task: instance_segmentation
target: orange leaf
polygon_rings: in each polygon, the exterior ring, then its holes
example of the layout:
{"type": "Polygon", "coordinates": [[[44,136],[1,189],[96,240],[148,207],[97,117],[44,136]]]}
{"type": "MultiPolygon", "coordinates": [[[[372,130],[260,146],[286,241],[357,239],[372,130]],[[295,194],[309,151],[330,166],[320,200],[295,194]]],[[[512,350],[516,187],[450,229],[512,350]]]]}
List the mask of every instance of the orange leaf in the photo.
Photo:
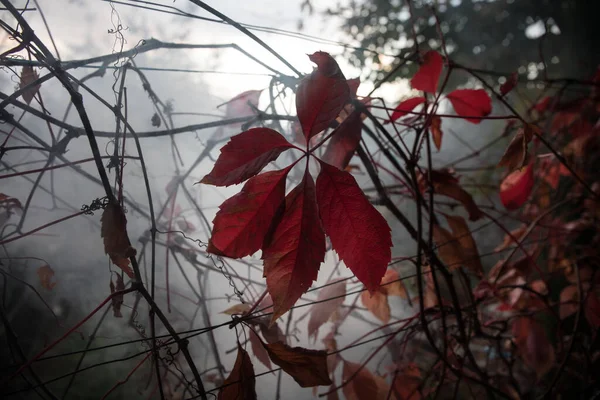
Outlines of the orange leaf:
{"type": "MultiPolygon", "coordinates": [[[[19,88],[22,88],[36,81],[39,77],[37,73],[32,66],[23,66],[21,74],[19,88]]],[[[34,97],[38,92],[41,86],[40,84],[37,84],[24,91],[22,94],[23,100],[29,105],[34,97]]]]}
{"type": "Polygon", "coordinates": [[[389,296],[398,296],[407,300],[408,296],[405,287],[402,280],[401,281],[399,275],[394,269],[388,268],[381,282],[380,290],[389,296]]]}
{"type": "Polygon", "coordinates": [[[46,265],[43,266],[37,269],[37,273],[40,280],[41,285],[46,289],[51,290],[56,284],[56,282],[51,282],[55,273],[54,272],[50,266],[46,265]]]}
{"type": "Polygon", "coordinates": [[[221,314],[234,315],[238,315],[243,314],[249,310],[250,310],[251,306],[252,305],[245,303],[247,304],[236,304],[230,307],[221,313],[221,314]]]}
{"type": "Polygon", "coordinates": [[[393,389],[396,400],[418,400],[422,399],[419,389],[422,380],[420,371],[415,364],[411,363],[398,372],[393,382],[393,389]]]}
{"type": "Polygon", "coordinates": [[[365,307],[370,311],[379,319],[384,323],[388,323],[390,319],[390,308],[387,296],[382,293],[377,291],[371,294],[364,290],[361,294],[361,300],[365,307]]]}
{"type": "Polygon", "coordinates": [[[257,399],[255,388],[255,377],[253,365],[246,351],[245,351],[238,342],[238,351],[234,367],[230,374],[227,378],[224,383],[225,386],[220,389],[218,396],[218,400],[253,400],[257,399]]]}
{"type": "Polygon", "coordinates": [[[527,147],[533,136],[533,131],[538,129],[528,124],[527,124],[525,128],[520,130],[519,131],[508,146],[498,165],[499,166],[504,166],[508,168],[509,172],[514,170],[523,168],[527,161],[527,147]]]}
{"type": "Polygon", "coordinates": [[[483,269],[477,247],[468,226],[466,222],[462,217],[445,215],[447,221],[452,231],[454,239],[457,239],[462,251],[462,264],[474,274],[480,278],[483,276],[483,269]]]}
{"type": "Polygon", "coordinates": [[[390,391],[390,387],[386,382],[384,378],[373,375],[365,366],[359,370],[361,365],[356,363],[344,361],[343,376],[344,381],[350,380],[343,388],[343,392],[347,400],[386,400],[390,391]]]}
{"type": "Polygon", "coordinates": [[[331,385],[332,383],[329,377],[327,366],[327,352],[322,350],[311,350],[298,347],[290,347],[281,342],[277,342],[270,344],[263,344],[267,351],[272,362],[279,366],[287,373],[302,387],[309,387],[323,385],[331,385]]]}
{"type": "Polygon", "coordinates": [[[420,90],[434,94],[436,91],[439,79],[443,66],[443,60],[441,55],[432,49],[423,55],[423,61],[418,70],[411,80],[411,85],[413,89],[420,90]]]}
{"type": "Polygon", "coordinates": [[[310,318],[308,324],[308,335],[316,338],[319,329],[343,303],[346,295],[346,285],[345,281],[336,282],[336,280],[328,281],[328,285],[319,291],[316,304],[311,307],[310,314],[310,318]],[[332,300],[326,300],[331,298],[332,300]]]}
{"type": "Polygon", "coordinates": [[[442,122],[440,117],[438,116],[433,116],[431,120],[430,130],[431,132],[434,143],[438,151],[440,150],[442,142],[442,139],[443,133],[441,129],[441,124],[442,122]]]}
{"type": "Polygon", "coordinates": [[[104,210],[101,219],[101,235],[104,239],[104,243],[105,253],[109,255],[113,263],[122,269],[130,278],[134,277],[133,272],[129,266],[129,257],[136,256],[136,250],[131,247],[131,243],[128,237],[126,228],[127,220],[121,207],[117,204],[109,203],[104,210]]]}
{"type": "Polygon", "coordinates": [[[542,326],[532,318],[528,317],[517,317],[514,321],[512,327],[512,331],[515,338],[515,342],[524,361],[528,366],[536,371],[538,378],[540,378],[548,372],[553,366],[555,359],[555,351],[546,334],[542,326]]]}

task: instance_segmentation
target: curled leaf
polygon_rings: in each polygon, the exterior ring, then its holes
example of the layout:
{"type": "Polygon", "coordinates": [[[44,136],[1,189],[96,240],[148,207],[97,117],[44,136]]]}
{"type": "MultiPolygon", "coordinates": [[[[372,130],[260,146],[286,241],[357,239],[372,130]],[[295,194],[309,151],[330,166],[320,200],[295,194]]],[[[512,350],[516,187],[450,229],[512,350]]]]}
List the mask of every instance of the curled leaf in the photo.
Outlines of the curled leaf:
{"type": "Polygon", "coordinates": [[[41,285],[46,289],[51,290],[56,286],[56,282],[52,282],[55,273],[52,268],[48,264],[38,268],[37,273],[40,280],[41,285]]]}
{"type": "Polygon", "coordinates": [[[121,207],[117,204],[111,202],[105,208],[101,218],[101,235],[104,239],[104,245],[105,253],[108,254],[112,262],[124,271],[130,279],[134,277],[133,271],[129,265],[129,257],[136,256],[136,251],[131,245],[126,228],[127,220],[121,207]]]}
{"type": "Polygon", "coordinates": [[[236,304],[230,307],[221,313],[221,314],[234,315],[240,315],[250,310],[251,306],[250,304],[246,303],[239,303],[241,304],[236,304]]]}
{"type": "Polygon", "coordinates": [[[253,365],[247,352],[246,352],[238,342],[238,352],[234,366],[229,376],[228,376],[219,392],[218,397],[219,400],[256,400],[257,398],[255,388],[255,375],[253,365]]]}
{"type": "Polygon", "coordinates": [[[491,99],[485,90],[481,89],[457,89],[447,95],[454,109],[459,116],[472,123],[479,124],[482,118],[490,114],[492,109],[491,104],[491,99]]]}
{"type": "Polygon", "coordinates": [[[441,55],[437,51],[431,50],[424,54],[422,62],[417,72],[411,80],[411,85],[413,89],[420,90],[430,93],[435,94],[436,92],[439,79],[443,65],[443,60],[441,55]]]}
{"type": "Polygon", "coordinates": [[[327,366],[327,352],[320,350],[312,350],[299,347],[291,347],[281,342],[277,342],[270,344],[263,344],[267,351],[272,362],[279,366],[287,373],[302,387],[310,387],[322,385],[331,385],[332,383],[329,377],[327,366]]]}
{"type": "Polygon", "coordinates": [[[497,166],[506,166],[509,171],[522,168],[527,163],[527,147],[533,136],[534,130],[538,130],[537,128],[529,124],[527,124],[524,129],[520,129],[519,131],[512,140],[497,166]]]}

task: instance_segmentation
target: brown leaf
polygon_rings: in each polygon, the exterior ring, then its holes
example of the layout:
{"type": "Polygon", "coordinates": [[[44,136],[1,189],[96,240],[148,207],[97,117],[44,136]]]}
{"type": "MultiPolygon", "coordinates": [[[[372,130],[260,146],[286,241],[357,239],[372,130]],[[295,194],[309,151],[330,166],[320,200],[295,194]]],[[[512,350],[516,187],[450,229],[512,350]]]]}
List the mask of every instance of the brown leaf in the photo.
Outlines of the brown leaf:
{"type": "Polygon", "coordinates": [[[463,263],[462,247],[458,241],[454,238],[450,232],[438,225],[433,225],[433,237],[435,244],[436,242],[439,257],[446,265],[450,271],[458,269],[463,263]]]}
{"type": "Polygon", "coordinates": [[[261,340],[258,335],[251,328],[249,334],[249,339],[254,356],[264,365],[270,370],[272,367],[269,357],[268,353],[265,348],[261,340]]]}
{"type": "Polygon", "coordinates": [[[381,282],[380,290],[389,296],[397,296],[407,300],[408,297],[407,292],[402,280],[401,281],[398,272],[390,268],[388,268],[381,282]]]}
{"type": "Polygon", "coordinates": [[[440,117],[438,116],[433,116],[431,120],[430,130],[431,132],[434,143],[438,151],[441,149],[442,139],[443,133],[441,129],[441,124],[442,122],[440,117]]]}
{"type": "MultiPolygon", "coordinates": [[[[112,297],[111,301],[113,310],[114,317],[118,318],[122,318],[121,309],[124,299],[123,294],[112,297]]],[[[111,278],[110,284],[110,288],[111,294],[117,291],[121,291],[125,289],[124,283],[122,278],[120,274],[117,274],[116,287],[113,282],[111,278]]]]}
{"type": "Polygon", "coordinates": [[[390,307],[388,301],[387,295],[378,291],[371,294],[367,291],[363,291],[361,294],[361,300],[364,306],[379,319],[384,323],[388,323],[390,319],[390,307]]]}
{"type": "Polygon", "coordinates": [[[512,327],[512,331],[515,338],[515,342],[522,358],[526,365],[536,371],[538,378],[540,378],[548,372],[553,366],[555,359],[555,351],[546,334],[542,326],[532,318],[528,317],[517,317],[514,321],[512,327]]]}
{"type": "Polygon", "coordinates": [[[384,378],[373,375],[365,366],[358,371],[361,365],[356,363],[344,361],[343,376],[344,381],[351,379],[349,383],[342,387],[343,392],[347,400],[386,400],[389,393],[390,389],[384,378]]]}
{"type": "MultiPolygon", "coordinates": [[[[32,66],[27,65],[22,68],[19,87],[21,89],[39,79],[39,76],[32,66]]],[[[37,84],[24,91],[22,94],[23,100],[29,105],[34,97],[38,92],[41,85],[37,84]]]]}
{"type": "Polygon", "coordinates": [[[50,266],[46,265],[43,266],[38,268],[37,271],[38,276],[40,280],[41,285],[46,289],[51,290],[55,287],[56,283],[57,282],[51,282],[55,274],[53,270],[50,266]]]}
{"type": "Polygon", "coordinates": [[[247,352],[246,352],[238,342],[238,351],[236,360],[233,369],[223,384],[226,385],[220,389],[218,396],[218,400],[252,400],[257,399],[255,388],[255,379],[254,368],[247,352]]]}
{"type": "Polygon", "coordinates": [[[454,239],[457,239],[462,249],[462,261],[463,265],[479,278],[481,278],[483,274],[483,268],[476,244],[466,222],[462,217],[456,216],[445,215],[447,221],[452,231],[454,239]]]}
{"type": "Polygon", "coordinates": [[[420,371],[414,363],[411,363],[400,370],[393,382],[393,389],[396,400],[418,400],[422,399],[419,389],[422,380],[420,371]]]}
{"type": "Polygon", "coordinates": [[[263,344],[267,350],[270,358],[272,362],[279,366],[287,373],[302,387],[309,387],[321,385],[331,385],[332,383],[329,377],[327,366],[327,352],[322,350],[311,350],[298,347],[293,348],[281,342],[269,344],[263,344]]]}
{"type": "Polygon", "coordinates": [[[105,253],[109,255],[113,263],[122,269],[130,278],[134,277],[133,271],[129,266],[129,257],[136,256],[136,250],[132,247],[126,231],[127,220],[121,207],[117,204],[109,203],[104,210],[101,219],[101,235],[104,239],[104,243],[105,253]]]}
{"type": "Polygon", "coordinates": [[[251,305],[246,303],[244,304],[236,304],[230,307],[221,313],[221,314],[234,315],[240,315],[250,310],[251,306],[251,305]]]}
{"type": "Polygon", "coordinates": [[[533,132],[536,131],[539,133],[539,129],[537,127],[527,124],[524,129],[520,129],[508,146],[498,165],[499,166],[504,166],[508,168],[509,172],[514,170],[523,168],[527,163],[527,147],[533,136],[533,132]]]}
{"type": "Polygon", "coordinates": [[[510,235],[504,235],[503,243],[494,249],[495,252],[499,252],[506,249],[513,244],[516,244],[513,237],[520,242],[523,234],[527,231],[528,227],[526,224],[522,224],[520,227],[514,230],[510,231],[510,235]]]}
{"type": "Polygon", "coordinates": [[[345,281],[339,281],[333,280],[328,282],[328,285],[319,291],[316,304],[311,307],[310,314],[310,318],[308,324],[308,335],[317,337],[319,328],[328,321],[331,316],[344,302],[346,291],[346,285],[345,281]],[[332,300],[326,301],[325,300],[332,298],[332,300]]]}

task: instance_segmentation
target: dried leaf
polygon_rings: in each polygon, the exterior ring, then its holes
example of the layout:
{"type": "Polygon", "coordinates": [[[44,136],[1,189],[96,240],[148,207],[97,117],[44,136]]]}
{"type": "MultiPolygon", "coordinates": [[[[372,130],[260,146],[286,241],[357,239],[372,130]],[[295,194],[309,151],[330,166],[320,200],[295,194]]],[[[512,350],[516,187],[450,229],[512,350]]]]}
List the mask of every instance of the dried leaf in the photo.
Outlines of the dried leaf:
{"type": "Polygon", "coordinates": [[[113,203],[109,203],[104,210],[101,219],[101,235],[104,239],[104,245],[105,253],[109,255],[113,263],[123,270],[130,279],[134,277],[133,271],[129,265],[129,257],[136,256],[136,250],[131,245],[126,228],[127,220],[121,207],[117,204],[113,203]]]}
{"type": "Polygon", "coordinates": [[[153,127],[160,127],[162,122],[158,114],[158,113],[155,112],[151,118],[151,123],[153,127]]]}
{"type": "MultiPolygon", "coordinates": [[[[19,87],[21,89],[39,79],[39,76],[32,66],[27,65],[22,68],[19,87]]],[[[39,92],[41,85],[37,84],[24,91],[22,94],[23,100],[29,105],[33,99],[35,95],[39,92]]]]}
{"type": "Polygon", "coordinates": [[[270,344],[263,344],[268,352],[272,362],[281,367],[287,373],[302,387],[309,387],[323,385],[331,385],[332,383],[329,377],[327,367],[327,353],[322,350],[311,350],[298,347],[290,347],[281,342],[277,342],[270,344]]]}
{"type": "Polygon", "coordinates": [[[48,265],[44,265],[37,269],[37,273],[40,280],[41,286],[48,290],[52,290],[56,286],[56,282],[52,282],[55,273],[52,268],[48,265]]]}
{"type": "Polygon", "coordinates": [[[432,49],[423,55],[423,60],[417,72],[411,80],[411,85],[413,89],[420,90],[434,94],[436,93],[439,77],[441,73],[443,65],[443,60],[441,55],[432,49]]]}
{"type": "Polygon", "coordinates": [[[236,304],[230,307],[221,313],[221,314],[234,315],[241,315],[250,310],[251,306],[250,304],[246,303],[239,303],[241,304],[236,304]]]}
{"type": "Polygon", "coordinates": [[[454,109],[459,116],[472,123],[479,124],[482,119],[477,117],[484,117],[490,114],[492,109],[491,104],[491,99],[485,90],[481,89],[457,89],[447,95],[454,109]]]}
{"type": "Polygon", "coordinates": [[[317,297],[317,303],[311,307],[310,314],[310,318],[308,324],[308,333],[309,337],[314,336],[316,338],[320,327],[329,320],[331,316],[344,302],[346,291],[346,284],[345,280],[338,281],[336,280],[332,280],[327,283],[327,286],[320,290],[317,297]]]}
{"type": "Polygon", "coordinates": [[[529,124],[527,124],[524,129],[520,129],[507,148],[498,165],[507,167],[509,172],[514,170],[523,168],[526,165],[528,157],[527,151],[527,147],[533,136],[533,132],[538,130],[537,128],[529,124]]]}
{"type": "Polygon", "coordinates": [[[453,238],[457,239],[459,244],[460,244],[462,256],[462,264],[471,272],[478,277],[481,278],[483,274],[483,268],[476,244],[473,238],[470,230],[466,222],[462,217],[456,216],[445,215],[447,221],[452,231],[453,238]]]}
{"type": "Polygon", "coordinates": [[[380,288],[381,292],[389,296],[397,296],[407,300],[408,297],[407,292],[402,280],[400,280],[399,273],[392,269],[393,268],[388,268],[384,276],[381,281],[381,285],[380,288]]]}
{"type": "Polygon", "coordinates": [[[361,294],[361,300],[364,306],[374,315],[385,324],[389,322],[391,314],[390,313],[390,308],[387,295],[377,291],[371,294],[364,290],[361,294]]]}
{"type": "Polygon", "coordinates": [[[232,371],[225,381],[223,386],[220,390],[218,396],[218,400],[253,400],[257,399],[255,388],[255,375],[253,365],[247,353],[238,342],[238,351],[235,363],[232,371]]]}
{"type": "Polygon", "coordinates": [[[458,269],[463,263],[462,248],[459,242],[454,238],[450,232],[438,225],[433,225],[433,239],[437,247],[439,258],[446,264],[447,268],[451,271],[458,269]]]}
{"type": "Polygon", "coordinates": [[[344,394],[347,400],[387,400],[390,389],[384,378],[374,375],[365,367],[359,370],[361,365],[356,363],[344,361],[343,376],[344,381],[352,380],[342,388],[344,394]]]}
{"type": "Polygon", "coordinates": [[[399,371],[392,384],[394,393],[396,400],[420,400],[422,397],[419,390],[422,380],[421,374],[419,368],[414,363],[410,363],[399,371]]]}
{"type": "MultiPolygon", "coordinates": [[[[111,302],[114,317],[118,318],[122,318],[121,307],[124,301],[123,293],[112,297],[111,302]]],[[[110,283],[110,291],[112,295],[116,291],[120,291],[125,290],[125,286],[122,278],[120,274],[116,274],[117,277],[116,282],[116,287],[114,283],[113,285],[112,277],[110,283]]]]}
{"type": "Polygon", "coordinates": [[[241,183],[257,174],[268,164],[272,161],[276,160],[282,152],[293,147],[280,133],[268,128],[252,128],[231,138],[229,142],[221,149],[221,153],[211,172],[202,179],[199,183],[209,184],[217,186],[228,186],[241,183]]]}

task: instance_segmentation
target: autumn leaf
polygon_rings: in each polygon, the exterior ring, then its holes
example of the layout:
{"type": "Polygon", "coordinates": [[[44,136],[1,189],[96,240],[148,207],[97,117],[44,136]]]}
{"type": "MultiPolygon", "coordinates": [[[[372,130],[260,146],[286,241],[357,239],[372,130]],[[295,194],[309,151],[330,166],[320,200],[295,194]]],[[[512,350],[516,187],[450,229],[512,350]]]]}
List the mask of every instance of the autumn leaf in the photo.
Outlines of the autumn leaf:
{"type": "Polygon", "coordinates": [[[331,316],[344,302],[346,291],[346,284],[345,280],[335,280],[335,279],[328,282],[326,286],[319,291],[317,298],[317,303],[312,306],[310,312],[310,318],[308,324],[308,333],[309,337],[313,336],[316,338],[319,328],[328,321],[331,316]]]}
{"type": "Polygon", "coordinates": [[[500,184],[500,198],[503,205],[509,210],[514,210],[520,208],[528,199],[531,193],[534,184],[533,167],[531,163],[522,170],[517,170],[508,175],[500,184]]]}
{"type": "MultiPolygon", "coordinates": [[[[20,79],[19,88],[21,89],[39,79],[38,73],[34,70],[32,66],[27,65],[22,68],[20,79]]],[[[37,84],[25,90],[22,94],[23,100],[29,105],[33,99],[35,95],[39,92],[41,85],[37,84]]]]}
{"type": "Polygon", "coordinates": [[[259,98],[263,90],[248,90],[236,96],[230,100],[217,106],[218,109],[226,104],[225,118],[236,118],[256,115],[255,114],[255,108],[258,107],[259,98]]]}
{"type": "Polygon", "coordinates": [[[350,93],[351,98],[356,98],[357,94],[357,91],[360,85],[360,78],[351,78],[353,79],[349,79],[346,81],[348,85],[350,93]]]}
{"type": "Polygon", "coordinates": [[[267,288],[273,300],[274,309],[272,321],[274,321],[290,309],[300,297],[304,293],[309,289],[313,281],[316,280],[320,264],[324,260],[325,250],[325,237],[319,219],[315,194],[315,185],[313,179],[307,169],[301,183],[288,194],[285,199],[286,205],[285,212],[279,224],[276,228],[269,244],[263,249],[264,273],[267,279],[267,288]]]}
{"type": "Polygon", "coordinates": [[[422,62],[417,72],[411,80],[411,85],[413,89],[420,90],[430,93],[435,94],[443,65],[443,60],[441,55],[437,51],[431,50],[424,54],[422,62]]]}
{"type": "Polygon", "coordinates": [[[531,140],[535,131],[539,131],[537,127],[527,124],[524,129],[520,129],[507,148],[498,165],[507,167],[509,172],[517,169],[521,169],[527,162],[527,150],[528,144],[531,140]]]}
{"type": "Polygon", "coordinates": [[[4,207],[8,209],[6,210],[11,210],[13,207],[22,210],[22,206],[21,202],[17,199],[13,197],[11,197],[3,193],[0,193],[0,207],[4,207]]]}
{"type": "Polygon", "coordinates": [[[597,292],[591,291],[587,296],[587,298],[585,302],[584,313],[588,322],[593,329],[597,330],[600,326],[600,299],[597,292]]]}
{"type": "MultiPolygon", "coordinates": [[[[116,295],[112,297],[111,302],[114,317],[118,318],[122,318],[121,309],[124,299],[124,294],[119,294],[121,295],[116,295]]],[[[110,284],[109,286],[111,294],[115,293],[115,291],[120,291],[125,290],[125,286],[122,278],[120,274],[116,274],[117,277],[116,282],[116,286],[113,282],[111,277],[110,284]]]]}
{"type": "Polygon", "coordinates": [[[518,73],[514,71],[500,87],[500,92],[502,96],[504,96],[514,89],[518,81],[518,73]]]}
{"type": "Polygon", "coordinates": [[[389,124],[387,123],[393,122],[402,117],[406,115],[419,105],[424,103],[427,100],[423,97],[414,97],[416,98],[411,98],[403,101],[395,108],[389,120],[385,121],[384,124],[389,124]]]}
{"type": "Polygon", "coordinates": [[[218,186],[228,186],[241,183],[260,172],[264,167],[272,161],[276,160],[281,153],[286,150],[294,147],[280,133],[268,128],[252,128],[231,138],[229,142],[221,149],[221,153],[211,172],[202,179],[200,183],[208,184],[218,186]]]}
{"type": "Polygon", "coordinates": [[[48,290],[52,290],[56,286],[56,282],[52,282],[53,278],[55,274],[52,268],[48,265],[45,265],[38,268],[37,271],[41,286],[48,290]]]}
{"type": "Polygon", "coordinates": [[[466,222],[462,217],[446,215],[444,215],[452,231],[453,238],[457,240],[461,248],[462,260],[462,264],[472,273],[478,277],[481,278],[483,274],[483,268],[476,244],[473,238],[470,230],[466,222]]]}
{"type": "Polygon", "coordinates": [[[346,169],[360,142],[361,137],[362,123],[360,113],[354,112],[347,118],[340,125],[329,141],[325,152],[323,155],[322,160],[340,169],[346,169]]]}
{"type": "MultiPolygon", "coordinates": [[[[458,179],[446,170],[433,170],[430,172],[431,178],[431,184],[436,194],[446,196],[458,201],[463,204],[469,215],[469,220],[474,221],[479,219],[484,215],[474,201],[471,195],[460,186],[458,179]]],[[[428,187],[428,179],[427,174],[421,174],[419,177],[419,184],[421,192],[425,192],[428,187]]]]}
{"type": "Polygon", "coordinates": [[[291,347],[281,342],[269,344],[263,344],[267,351],[272,362],[279,366],[287,373],[302,387],[310,387],[322,385],[331,385],[331,381],[327,369],[327,352],[320,350],[312,350],[299,347],[291,347]]]}
{"type": "Polygon", "coordinates": [[[365,367],[361,368],[361,364],[345,361],[343,369],[343,377],[344,381],[350,380],[342,389],[347,400],[387,400],[390,389],[384,378],[374,375],[365,367]]]}
{"type": "Polygon", "coordinates": [[[302,79],[298,86],[296,97],[297,114],[301,124],[304,135],[307,141],[315,135],[327,128],[332,121],[336,118],[345,105],[351,100],[349,87],[346,80],[337,63],[327,52],[317,52],[309,56],[310,60],[317,65],[317,69],[302,79]]]}
{"type": "Polygon", "coordinates": [[[419,390],[422,380],[420,371],[416,365],[411,363],[399,370],[392,384],[396,400],[420,400],[422,397],[419,390]]]}
{"type": "Polygon", "coordinates": [[[255,388],[255,375],[253,365],[247,352],[246,352],[238,342],[238,351],[235,363],[232,371],[225,381],[223,387],[219,390],[218,399],[221,400],[253,400],[257,399],[255,388]]]}
{"type": "Polygon", "coordinates": [[[569,285],[562,290],[560,294],[560,306],[559,310],[560,318],[564,319],[575,313],[579,309],[578,300],[578,290],[576,285],[569,285]]]}
{"type": "Polygon", "coordinates": [[[392,245],[390,229],[385,219],[370,203],[351,174],[321,162],[321,170],[318,176],[316,189],[320,215],[325,231],[331,240],[332,246],[344,263],[367,288],[371,293],[377,289],[391,259],[391,249],[392,245]]]}
{"type": "Polygon", "coordinates": [[[390,308],[387,295],[378,291],[371,294],[366,291],[361,292],[361,300],[364,306],[374,315],[385,324],[389,322],[391,314],[390,313],[390,308]]]}
{"type": "Polygon", "coordinates": [[[264,240],[270,229],[272,221],[284,203],[286,184],[286,178],[290,168],[281,170],[266,172],[257,176],[250,178],[239,193],[231,197],[221,204],[213,222],[213,228],[207,252],[234,258],[240,258],[254,253],[262,247],[264,240]]]}
{"type": "Polygon", "coordinates": [[[397,296],[407,300],[408,297],[405,286],[399,276],[398,272],[391,268],[388,268],[384,276],[381,281],[380,291],[385,294],[389,296],[397,296]]]}
{"type": "Polygon", "coordinates": [[[262,341],[256,333],[251,329],[249,329],[249,335],[248,335],[252,350],[255,357],[268,369],[272,369],[271,361],[270,361],[268,352],[264,346],[262,341]]]}
{"type": "Polygon", "coordinates": [[[105,253],[108,254],[112,262],[124,271],[130,279],[134,277],[133,271],[129,265],[129,257],[136,256],[136,250],[132,247],[126,230],[127,220],[121,207],[117,204],[111,202],[105,208],[101,218],[101,235],[104,239],[104,245],[105,253]]]}
{"type": "Polygon", "coordinates": [[[457,89],[447,95],[447,96],[458,116],[463,117],[465,120],[478,125],[481,121],[481,118],[476,117],[485,117],[491,113],[491,99],[485,90],[481,89],[457,89]]]}
{"type": "Polygon", "coordinates": [[[241,304],[236,304],[221,312],[221,314],[232,315],[241,315],[250,310],[251,307],[250,304],[244,303],[239,303],[241,304]]]}
{"type": "Polygon", "coordinates": [[[538,378],[544,376],[553,366],[555,359],[555,351],[546,334],[542,326],[532,318],[528,317],[518,317],[513,321],[512,330],[516,345],[523,360],[529,367],[536,371],[538,378]]]}
{"type": "Polygon", "coordinates": [[[430,128],[429,128],[435,145],[438,151],[441,149],[442,139],[443,133],[441,129],[441,124],[442,122],[440,117],[438,116],[433,116],[431,120],[430,128]]]}
{"type": "Polygon", "coordinates": [[[458,269],[463,263],[462,247],[461,247],[459,242],[454,238],[450,232],[436,224],[433,227],[433,239],[437,246],[438,254],[439,258],[444,262],[450,271],[458,269]]]}
{"type": "Polygon", "coordinates": [[[529,226],[523,224],[518,228],[510,231],[510,235],[506,234],[504,237],[503,241],[499,246],[494,249],[495,252],[500,252],[506,249],[513,244],[517,244],[513,238],[520,242],[522,236],[527,230],[529,226]]]}

